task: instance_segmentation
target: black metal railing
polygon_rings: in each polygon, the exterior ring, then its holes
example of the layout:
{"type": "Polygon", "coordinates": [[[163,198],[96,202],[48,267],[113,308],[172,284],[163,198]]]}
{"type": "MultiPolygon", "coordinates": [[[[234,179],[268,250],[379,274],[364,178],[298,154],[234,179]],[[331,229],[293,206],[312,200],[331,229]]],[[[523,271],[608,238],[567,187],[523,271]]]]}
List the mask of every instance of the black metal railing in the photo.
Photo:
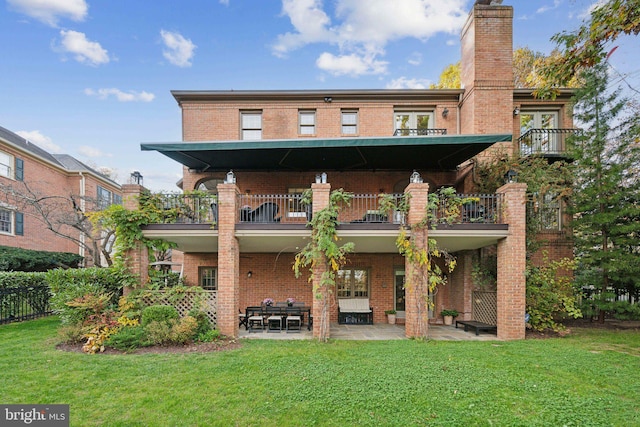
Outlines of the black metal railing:
{"type": "Polygon", "coordinates": [[[455,197],[441,197],[437,206],[430,212],[434,223],[468,224],[472,223],[499,224],[503,223],[502,212],[503,194],[456,194],[455,197]]]}
{"type": "Polygon", "coordinates": [[[160,194],[158,201],[158,207],[164,214],[164,223],[194,224],[205,223],[217,223],[217,197],[214,195],[200,195],[173,193],[160,194]]]}
{"type": "Polygon", "coordinates": [[[566,143],[567,137],[580,133],[580,129],[530,129],[518,138],[518,142],[521,155],[525,156],[537,154],[546,155],[561,155],[565,153],[567,148],[566,143]]]}
{"type": "Polygon", "coordinates": [[[34,286],[15,288],[0,288],[0,324],[33,319],[49,315],[52,313],[49,303],[51,293],[47,285],[34,286]]]}
{"type": "Polygon", "coordinates": [[[424,136],[443,135],[447,135],[447,129],[439,129],[429,128],[427,129],[399,129],[395,130],[393,136],[424,136]]]}
{"type": "Polygon", "coordinates": [[[244,194],[238,196],[239,218],[239,223],[265,223],[304,224],[311,220],[311,205],[303,203],[303,195],[298,193],[290,194],[270,194],[260,195],[244,194]]]}

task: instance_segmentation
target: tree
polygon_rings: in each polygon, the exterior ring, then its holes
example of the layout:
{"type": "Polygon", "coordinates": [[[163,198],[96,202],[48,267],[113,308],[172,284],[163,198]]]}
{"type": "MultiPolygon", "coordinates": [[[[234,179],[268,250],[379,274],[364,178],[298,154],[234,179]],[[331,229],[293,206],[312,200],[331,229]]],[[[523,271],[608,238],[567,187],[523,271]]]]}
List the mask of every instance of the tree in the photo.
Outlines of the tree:
{"type": "Polygon", "coordinates": [[[640,287],[640,184],[636,169],[639,162],[640,119],[634,114],[624,114],[630,104],[620,98],[619,89],[612,92],[608,88],[608,71],[605,64],[598,64],[583,72],[586,85],[576,93],[575,118],[584,126],[584,132],[569,140],[570,152],[574,160],[571,166],[574,177],[574,191],[570,206],[574,217],[573,226],[579,263],[577,281],[580,286],[595,290],[595,303],[599,311],[599,320],[603,322],[610,290],[622,289],[635,290],[640,287]]]}
{"type": "Polygon", "coordinates": [[[61,195],[49,195],[38,190],[36,183],[17,181],[6,184],[0,183],[0,195],[4,198],[6,203],[14,206],[28,215],[32,216],[45,225],[45,227],[57,236],[71,241],[83,248],[85,255],[85,265],[103,266],[112,264],[110,255],[114,239],[112,230],[104,228],[100,229],[95,227],[89,219],[85,206],[94,207],[98,205],[98,199],[73,194],[61,195]]]}
{"type": "MultiPolygon", "coordinates": [[[[514,50],[513,57],[514,88],[535,88],[547,85],[547,79],[549,78],[540,72],[547,66],[547,63],[554,62],[560,54],[559,50],[554,50],[550,55],[546,55],[540,52],[536,52],[527,47],[521,47],[514,50]]],[[[430,86],[432,89],[455,88],[461,88],[461,83],[460,76],[461,63],[449,64],[440,75],[439,82],[430,86]]],[[[575,77],[567,81],[567,87],[578,87],[578,79],[575,77]]]]}
{"type": "Polygon", "coordinates": [[[454,64],[450,64],[440,73],[439,83],[430,85],[430,89],[455,89],[461,87],[460,73],[461,65],[460,61],[454,64]]]}
{"type": "Polygon", "coordinates": [[[600,64],[615,48],[609,50],[605,49],[607,43],[614,42],[621,34],[632,35],[640,34],[640,0],[608,0],[601,3],[591,11],[590,18],[576,30],[571,32],[566,31],[556,34],[552,38],[560,47],[560,54],[546,64],[541,73],[549,83],[536,92],[539,97],[553,96],[555,87],[565,87],[570,80],[580,74],[581,70],[600,64]]]}

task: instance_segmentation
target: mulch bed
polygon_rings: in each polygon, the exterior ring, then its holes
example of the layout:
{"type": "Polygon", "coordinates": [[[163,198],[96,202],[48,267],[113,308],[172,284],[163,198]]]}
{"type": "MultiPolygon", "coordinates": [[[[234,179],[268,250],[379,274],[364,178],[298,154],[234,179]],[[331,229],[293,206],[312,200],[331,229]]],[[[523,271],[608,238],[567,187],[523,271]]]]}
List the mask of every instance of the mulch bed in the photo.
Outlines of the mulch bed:
{"type": "Polygon", "coordinates": [[[599,323],[597,320],[583,319],[575,319],[571,320],[566,320],[564,323],[566,329],[562,331],[556,332],[550,330],[542,332],[528,329],[526,332],[526,339],[537,339],[554,338],[566,336],[572,334],[572,328],[588,328],[614,330],[633,330],[640,331],[640,321],[621,320],[609,319],[603,323],[599,323]]]}
{"type": "MultiPolygon", "coordinates": [[[[216,341],[204,343],[193,343],[185,345],[155,346],[138,348],[129,352],[126,352],[111,348],[105,348],[104,352],[96,354],[150,354],[176,354],[203,353],[232,350],[240,348],[243,345],[237,340],[229,338],[221,338],[216,341]]],[[[82,352],[83,343],[77,344],[70,344],[64,343],[56,346],[57,350],[73,352],[82,352]]]]}

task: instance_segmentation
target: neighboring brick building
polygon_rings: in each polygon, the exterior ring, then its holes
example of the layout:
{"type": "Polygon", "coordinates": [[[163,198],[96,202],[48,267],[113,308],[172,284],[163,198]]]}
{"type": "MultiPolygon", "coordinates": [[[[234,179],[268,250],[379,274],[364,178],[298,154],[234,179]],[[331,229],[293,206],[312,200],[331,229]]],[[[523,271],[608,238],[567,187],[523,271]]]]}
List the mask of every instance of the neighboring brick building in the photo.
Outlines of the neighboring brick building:
{"type": "MultiPolygon", "coordinates": [[[[172,91],[183,112],[183,143],[143,144],[143,150],[156,150],[184,164],[183,190],[202,189],[218,195],[209,218],[216,216],[216,228],[204,223],[147,226],[145,235],[173,240],[184,253],[184,276],[188,284],[203,284],[218,291],[218,326],[222,333],[235,336],[238,332],[237,312],[244,307],[259,304],[267,296],[281,302],[290,297],[318,306],[306,277],[295,279],[291,268],[295,252],[305,245],[310,233],[305,225],[311,214],[326,206],[328,190],[342,188],[356,195],[351,207],[341,214],[338,233],[342,240],[355,242],[355,250],[339,277],[335,298],[369,298],[375,324],[385,320],[384,310],[396,309],[406,325],[406,336],[418,335],[413,295],[405,295],[404,279],[411,268],[398,253],[395,242],[400,222],[416,223],[424,218],[427,192],[452,185],[461,193],[473,193],[476,161],[488,161],[492,150],[560,155],[564,149],[562,128],[572,128],[568,91],[562,91],[553,102],[534,99],[530,90],[513,89],[512,7],[475,5],[462,32],[462,90],[306,90],[280,91],[172,91]],[[379,193],[400,194],[408,191],[413,195],[408,218],[379,212],[377,201],[379,193]],[[314,191],[312,208],[300,205],[300,193],[310,188],[314,191]],[[423,178],[409,183],[414,170],[423,178]]],[[[432,322],[442,322],[440,310],[456,308],[461,319],[469,320],[489,314],[496,323],[499,339],[523,339],[525,330],[525,184],[507,183],[494,195],[474,195],[462,212],[461,223],[428,231],[429,236],[458,257],[458,266],[433,296],[432,322]],[[473,258],[482,250],[498,254],[497,288],[490,297],[475,288],[471,277],[473,258]],[[476,306],[482,298],[492,298],[489,308],[476,306]]],[[[550,236],[563,241],[559,207],[550,212],[550,236]]],[[[337,320],[337,306],[332,307],[332,322],[337,320]]]]}
{"type": "Polygon", "coordinates": [[[69,155],[63,154],[51,154],[7,129],[0,127],[0,245],[27,249],[75,253],[85,256],[87,265],[95,264],[81,242],[89,243],[90,239],[72,226],[78,222],[75,217],[79,212],[100,209],[112,203],[121,203],[122,197],[120,185],[69,155]],[[60,236],[68,235],[71,239],[60,236]]]}

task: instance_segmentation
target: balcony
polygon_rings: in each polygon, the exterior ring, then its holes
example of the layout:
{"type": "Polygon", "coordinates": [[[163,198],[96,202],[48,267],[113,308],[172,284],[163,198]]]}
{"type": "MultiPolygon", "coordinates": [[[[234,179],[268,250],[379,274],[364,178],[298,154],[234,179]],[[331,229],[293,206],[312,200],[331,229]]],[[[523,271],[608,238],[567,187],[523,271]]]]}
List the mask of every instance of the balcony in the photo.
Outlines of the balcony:
{"type": "Polygon", "coordinates": [[[566,148],[567,150],[566,140],[567,138],[580,132],[580,129],[530,129],[518,138],[519,149],[522,156],[539,155],[546,157],[566,158],[566,148]]]}
{"type": "Polygon", "coordinates": [[[447,134],[447,130],[443,128],[441,129],[428,128],[424,129],[423,127],[419,129],[399,129],[395,130],[393,136],[426,136],[445,135],[447,134]]]}

